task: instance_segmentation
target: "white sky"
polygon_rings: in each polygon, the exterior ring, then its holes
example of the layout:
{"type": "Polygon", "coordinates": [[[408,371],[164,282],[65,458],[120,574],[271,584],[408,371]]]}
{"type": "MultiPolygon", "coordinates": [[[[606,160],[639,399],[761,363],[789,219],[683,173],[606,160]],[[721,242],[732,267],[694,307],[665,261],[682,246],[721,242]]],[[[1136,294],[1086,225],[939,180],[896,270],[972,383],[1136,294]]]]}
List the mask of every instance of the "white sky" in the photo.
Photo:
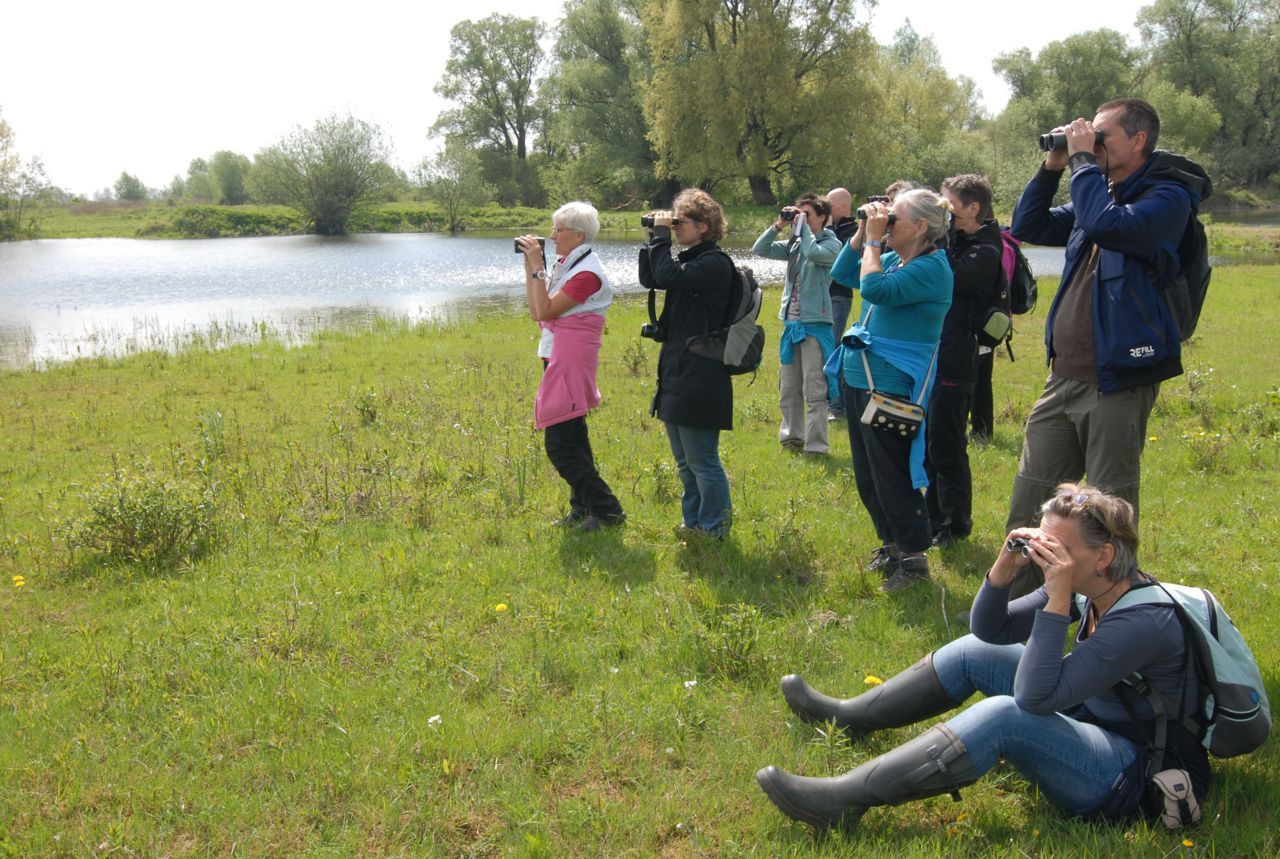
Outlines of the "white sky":
{"type": "MultiPolygon", "coordinates": [[[[445,104],[431,91],[447,60],[449,31],[457,20],[482,18],[494,12],[559,21],[563,0],[472,0],[464,3],[373,0],[341,5],[293,0],[229,0],[197,4],[174,0],[38,0],[6,4],[0,61],[0,112],[14,130],[19,154],[42,157],[52,183],[85,195],[111,185],[124,169],[152,187],[165,187],[175,174],[185,175],[189,161],[225,148],[251,156],[295,128],[329,114],[347,112],[382,126],[394,143],[397,161],[407,169],[437,147],[426,134],[445,104]]],[[[917,31],[935,39],[949,74],[975,78],[990,112],[999,112],[1009,92],[989,66],[997,54],[1025,46],[1032,50],[1076,32],[1110,26],[1137,44],[1136,14],[1149,0],[1073,0],[1068,4],[1048,4],[1027,0],[882,2],[873,15],[872,30],[883,44],[908,17],[917,31]]]]}

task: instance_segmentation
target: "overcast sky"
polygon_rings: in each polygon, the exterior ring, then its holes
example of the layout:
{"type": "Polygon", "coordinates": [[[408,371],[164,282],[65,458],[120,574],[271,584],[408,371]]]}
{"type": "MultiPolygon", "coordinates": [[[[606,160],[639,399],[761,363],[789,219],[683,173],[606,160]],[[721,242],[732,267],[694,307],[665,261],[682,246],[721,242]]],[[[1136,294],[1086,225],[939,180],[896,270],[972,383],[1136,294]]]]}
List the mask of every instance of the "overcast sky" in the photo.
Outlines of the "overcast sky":
{"type": "MultiPolygon", "coordinates": [[[[225,148],[251,156],[296,127],[333,113],[349,113],[382,126],[394,143],[397,162],[408,169],[436,147],[426,134],[444,105],[432,91],[447,58],[449,29],[457,20],[482,18],[494,12],[559,21],[563,0],[473,0],[463,3],[365,1],[342,6],[292,0],[229,0],[197,4],[173,0],[38,0],[8,3],[0,18],[6,30],[0,54],[0,112],[15,131],[17,148],[24,157],[40,156],[53,183],[86,196],[111,185],[124,169],[152,187],[165,187],[175,174],[185,175],[189,161],[225,148]]],[[[908,17],[917,31],[935,38],[948,73],[976,79],[990,113],[998,112],[1008,99],[1008,88],[990,70],[995,55],[1024,46],[1034,50],[1072,33],[1109,26],[1138,44],[1134,20],[1146,0],[1078,0],[1054,4],[1008,0],[979,3],[885,0],[871,16],[876,40],[886,42],[908,17]]]]}

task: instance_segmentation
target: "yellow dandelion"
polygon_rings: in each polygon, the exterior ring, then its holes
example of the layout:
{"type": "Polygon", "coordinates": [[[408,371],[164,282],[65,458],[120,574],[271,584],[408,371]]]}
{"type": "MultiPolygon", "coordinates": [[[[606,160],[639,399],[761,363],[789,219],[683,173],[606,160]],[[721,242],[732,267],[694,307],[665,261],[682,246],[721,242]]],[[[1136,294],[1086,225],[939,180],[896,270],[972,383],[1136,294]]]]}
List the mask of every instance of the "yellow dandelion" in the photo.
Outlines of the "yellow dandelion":
{"type": "Polygon", "coordinates": [[[22,588],[26,585],[25,578],[21,575],[15,575],[11,577],[14,587],[18,588],[22,588]]]}
{"type": "Polygon", "coordinates": [[[1194,847],[1195,845],[1194,841],[1190,839],[1184,839],[1182,842],[1182,846],[1189,848],[1194,847]]]}
{"type": "Polygon", "coordinates": [[[1151,442],[1157,442],[1158,440],[1158,436],[1152,435],[1153,436],[1149,436],[1148,441],[1151,442]]]}
{"type": "Polygon", "coordinates": [[[884,683],[883,679],[873,675],[869,674],[864,677],[864,684],[870,686],[880,685],[884,683]]]}
{"type": "Polygon", "coordinates": [[[494,611],[498,613],[507,612],[508,608],[507,604],[503,603],[499,603],[494,607],[494,611]]]}

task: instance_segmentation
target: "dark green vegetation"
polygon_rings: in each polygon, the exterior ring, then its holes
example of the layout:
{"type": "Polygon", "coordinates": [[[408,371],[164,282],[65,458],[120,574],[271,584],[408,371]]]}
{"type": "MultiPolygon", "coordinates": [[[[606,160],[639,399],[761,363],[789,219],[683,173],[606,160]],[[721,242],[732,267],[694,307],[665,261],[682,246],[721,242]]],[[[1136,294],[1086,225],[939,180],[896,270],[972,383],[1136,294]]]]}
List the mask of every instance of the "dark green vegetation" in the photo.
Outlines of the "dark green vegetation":
{"type": "MultiPolygon", "coordinates": [[[[856,833],[819,841],[778,815],[753,783],[753,770],[770,761],[809,774],[837,773],[909,737],[905,728],[854,743],[790,719],[776,687],[783,672],[802,669],[820,689],[856,692],[951,638],[998,544],[1025,417],[1044,380],[1037,344],[1044,313],[1020,320],[1018,363],[997,362],[997,435],[973,451],[978,531],[970,543],[932,556],[936,582],[887,599],[862,568],[876,542],[855,493],[841,434],[828,461],[805,461],[777,449],[776,362],[737,382],[736,428],[723,443],[738,521],[724,546],[677,536],[679,485],[661,427],[647,415],[657,351],[637,335],[644,304],[634,299],[611,311],[600,380],[606,403],[590,420],[598,460],[632,518],[620,531],[570,535],[549,526],[567,500],[529,423],[538,375],[535,326],[516,312],[443,327],[392,322],[289,349],[272,342],[174,355],[149,353],[0,375],[0,855],[127,853],[147,855],[618,855],[1275,856],[1278,744],[1222,765],[1200,829],[1172,836],[1143,824],[1092,827],[1064,819],[1011,771],[997,769],[955,804],[945,798],[869,813],[856,833]]],[[[1143,567],[1174,581],[1210,586],[1232,612],[1257,654],[1273,700],[1280,700],[1280,611],[1274,586],[1280,551],[1280,362],[1274,344],[1277,266],[1220,269],[1183,377],[1164,384],[1144,461],[1143,567]]]]}

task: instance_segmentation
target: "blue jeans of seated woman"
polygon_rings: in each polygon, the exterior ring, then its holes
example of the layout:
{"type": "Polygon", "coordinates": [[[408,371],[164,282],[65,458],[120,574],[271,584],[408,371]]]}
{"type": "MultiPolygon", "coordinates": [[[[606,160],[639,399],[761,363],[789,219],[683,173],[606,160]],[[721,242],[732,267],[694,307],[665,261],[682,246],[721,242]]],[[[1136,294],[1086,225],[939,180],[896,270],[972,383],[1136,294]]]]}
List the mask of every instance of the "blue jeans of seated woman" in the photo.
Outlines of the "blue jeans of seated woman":
{"type": "Polygon", "coordinates": [[[1025,645],[990,645],[969,634],[940,648],[933,655],[933,666],[943,687],[954,700],[964,701],[977,691],[989,696],[946,722],[960,736],[978,772],[983,774],[1003,758],[1057,805],[1072,814],[1088,814],[1097,810],[1108,798],[1114,785],[1140,753],[1136,743],[1096,725],[1080,722],[1060,713],[1034,714],[1019,707],[1012,697],[1014,676],[1025,645]]]}
{"type": "Polygon", "coordinates": [[[683,488],[682,501],[683,526],[701,530],[723,537],[729,525],[730,496],[728,479],[719,457],[718,448],[720,430],[691,427],[664,422],[683,488]]]}

